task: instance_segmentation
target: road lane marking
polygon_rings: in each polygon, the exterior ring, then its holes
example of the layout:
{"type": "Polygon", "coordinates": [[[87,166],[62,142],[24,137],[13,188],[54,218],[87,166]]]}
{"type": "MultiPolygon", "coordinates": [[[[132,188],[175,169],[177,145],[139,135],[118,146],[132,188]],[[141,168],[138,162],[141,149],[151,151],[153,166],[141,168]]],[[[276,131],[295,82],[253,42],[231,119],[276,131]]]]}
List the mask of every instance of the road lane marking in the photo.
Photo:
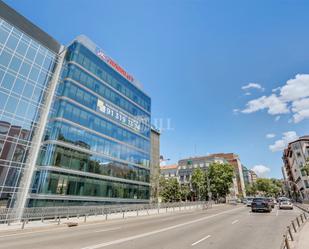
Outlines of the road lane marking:
{"type": "MultiPolygon", "coordinates": [[[[17,235],[22,235],[18,237],[25,237],[25,235],[40,233],[49,232],[53,231],[51,230],[45,230],[43,231],[35,231],[29,232],[15,233],[11,234],[1,235],[0,238],[9,237],[17,235]]],[[[61,230],[68,229],[67,227],[62,227],[64,228],[57,228],[57,231],[61,230]]]]}
{"type": "Polygon", "coordinates": [[[207,236],[197,241],[190,245],[193,246],[194,246],[199,243],[211,237],[211,235],[207,235],[207,236]]]}
{"type": "Polygon", "coordinates": [[[117,228],[104,229],[100,230],[96,230],[95,232],[104,232],[118,230],[122,228],[120,227],[115,227],[117,228]]]}
{"type": "Polygon", "coordinates": [[[83,249],[96,249],[106,247],[112,245],[120,244],[129,241],[142,238],[153,235],[163,232],[178,228],[196,223],[202,221],[224,214],[233,212],[236,210],[243,209],[243,207],[238,207],[240,208],[236,208],[208,216],[194,220],[193,220],[175,225],[156,230],[149,232],[140,234],[133,236],[123,238],[94,245],[91,245],[86,247],[80,248],[83,249]]]}
{"type": "Polygon", "coordinates": [[[238,221],[239,223],[239,220],[235,220],[231,223],[232,225],[237,223],[238,221]]]}

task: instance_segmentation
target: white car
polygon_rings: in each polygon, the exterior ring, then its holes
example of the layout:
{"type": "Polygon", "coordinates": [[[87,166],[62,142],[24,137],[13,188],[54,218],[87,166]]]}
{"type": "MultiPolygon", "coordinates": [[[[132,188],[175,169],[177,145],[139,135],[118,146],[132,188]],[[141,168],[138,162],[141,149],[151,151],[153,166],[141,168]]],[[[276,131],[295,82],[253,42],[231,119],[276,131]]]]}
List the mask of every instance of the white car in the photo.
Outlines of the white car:
{"type": "Polygon", "coordinates": [[[248,197],[246,201],[246,205],[247,207],[251,207],[252,201],[253,201],[253,197],[251,198],[252,197],[248,197]]]}
{"type": "Polygon", "coordinates": [[[293,204],[289,199],[285,198],[286,199],[281,199],[279,202],[279,209],[291,209],[292,211],[293,207],[293,204]]]}

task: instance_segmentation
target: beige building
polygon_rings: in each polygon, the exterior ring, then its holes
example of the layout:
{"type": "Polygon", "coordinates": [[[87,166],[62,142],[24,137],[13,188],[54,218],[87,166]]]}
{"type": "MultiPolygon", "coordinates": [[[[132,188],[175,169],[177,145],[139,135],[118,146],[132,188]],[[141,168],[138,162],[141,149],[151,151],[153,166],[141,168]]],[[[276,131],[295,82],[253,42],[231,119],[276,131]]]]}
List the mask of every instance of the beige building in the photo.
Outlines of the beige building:
{"type": "Polygon", "coordinates": [[[256,183],[258,177],[256,173],[252,170],[249,170],[249,179],[251,184],[254,183],[256,183]]]}
{"type": "Polygon", "coordinates": [[[173,178],[177,178],[178,180],[178,165],[176,164],[171,164],[173,165],[169,165],[161,166],[160,169],[160,175],[166,179],[173,178]]]}
{"type": "Polygon", "coordinates": [[[283,175],[288,187],[290,193],[289,193],[292,197],[296,197],[309,202],[309,178],[304,168],[306,162],[309,158],[309,136],[304,136],[299,138],[299,139],[289,143],[286,149],[284,150],[282,159],[284,164],[283,175]]]}
{"type": "MultiPolygon", "coordinates": [[[[201,168],[201,169],[206,171],[210,164],[213,163],[221,163],[219,164],[229,163],[233,165],[235,167],[228,159],[228,154],[212,154],[207,156],[193,157],[188,158],[179,160],[178,163],[178,171],[177,173],[180,184],[185,184],[190,183],[193,172],[195,168],[201,168]]],[[[230,197],[234,198],[238,196],[239,194],[237,175],[235,170],[235,174],[233,178],[233,184],[230,189],[230,197]]]]}
{"type": "Polygon", "coordinates": [[[185,184],[190,182],[194,169],[199,168],[205,171],[206,171],[210,164],[213,163],[227,163],[227,162],[224,158],[209,156],[202,156],[198,157],[192,157],[184,159],[179,160],[178,163],[178,173],[179,181],[181,184],[185,184]]]}
{"type": "Polygon", "coordinates": [[[236,192],[235,190],[236,195],[240,195],[241,196],[246,197],[245,185],[244,180],[242,165],[240,159],[238,155],[233,153],[218,153],[216,154],[212,154],[209,156],[214,156],[226,159],[230,165],[231,164],[234,168],[235,175],[236,179],[236,182],[233,184],[236,184],[236,192]]]}

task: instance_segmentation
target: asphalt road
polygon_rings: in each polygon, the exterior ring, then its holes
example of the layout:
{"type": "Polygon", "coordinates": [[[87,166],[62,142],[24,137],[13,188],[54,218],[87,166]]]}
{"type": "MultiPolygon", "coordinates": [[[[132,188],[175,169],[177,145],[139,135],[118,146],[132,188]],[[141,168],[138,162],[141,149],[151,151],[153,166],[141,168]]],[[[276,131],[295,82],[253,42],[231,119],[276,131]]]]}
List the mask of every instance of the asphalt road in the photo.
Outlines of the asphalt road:
{"type": "Polygon", "coordinates": [[[102,248],[111,249],[197,249],[201,248],[206,249],[279,249],[281,243],[282,235],[286,227],[300,212],[296,207],[294,210],[277,210],[277,207],[270,213],[251,213],[250,209],[241,205],[235,206],[221,205],[208,210],[189,211],[178,213],[144,217],[132,218],[121,220],[114,220],[97,223],[90,223],[70,228],[62,227],[49,230],[35,231],[22,231],[6,233],[0,233],[0,249],[97,249],[102,248]]]}

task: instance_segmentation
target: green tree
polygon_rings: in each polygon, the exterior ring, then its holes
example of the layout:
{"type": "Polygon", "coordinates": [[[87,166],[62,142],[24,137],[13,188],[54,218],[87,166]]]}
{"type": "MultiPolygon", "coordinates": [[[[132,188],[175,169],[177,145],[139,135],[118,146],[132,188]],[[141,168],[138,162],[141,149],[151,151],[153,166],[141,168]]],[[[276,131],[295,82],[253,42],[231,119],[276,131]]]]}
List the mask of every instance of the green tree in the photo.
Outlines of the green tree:
{"type": "Polygon", "coordinates": [[[234,169],[232,165],[228,164],[212,163],[209,167],[206,176],[206,184],[208,179],[209,180],[210,190],[215,199],[217,199],[221,197],[224,198],[230,193],[230,187],[232,186],[234,173],[234,169]]]}
{"type": "Polygon", "coordinates": [[[263,194],[268,196],[271,190],[270,191],[271,187],[271,184],[270,179],[264,178],[261,178],[257,179],[257,183],[256,181],[258,191],[262,192],[263,194]]]}
{"type": "Polygon", "coordinates": [[[188,184],[182,184],[180,187],[181,200],[186,201],[189,199],[190,199],[191,193],[190,185],[188,184]]]}
{"type": "Polygon", "coordinates": [[[165,178],[161,176],[160,181],[159,193],[161,197],[163,202],[175,202],[180,200],[181,198],[181,193],[179,184],[176,178],[163,179],[165,178]]]}
{"type": "Polygon", "coordinates": [[[256,183],[258,191],[263,193],[263,195],[269,196],[276,197],[281,194],[282,185],[281,181],[276,179],[260,178],[258,178],[256,183]]]}
{"type": "Polygon", "coordinates": [[[277,179],[273,178],[270,179],[272,183],[271,192],[273,197],[277,197],[283,193],[284,192],[283,189],[283,184],[282,180],[277,179]]]}
{"type": "Polygon", "coordinates": [[[254,183],[250,184],[248,184],[245,186],[246,190],[246,194],[249,196],[254,196],[256,195],[258,190],[257,189],[257,185],[254,183]]]}
{"type": "Polygon", "coordinates": [[[197,199],[200,200],[201,200],[202,197],[206,187],[205,182],[205,174],[203,170],[199,168],[195,168],[197,169],[194,169],[191,179],[191,181],[192,189],[195,194],[197,199]]]}

